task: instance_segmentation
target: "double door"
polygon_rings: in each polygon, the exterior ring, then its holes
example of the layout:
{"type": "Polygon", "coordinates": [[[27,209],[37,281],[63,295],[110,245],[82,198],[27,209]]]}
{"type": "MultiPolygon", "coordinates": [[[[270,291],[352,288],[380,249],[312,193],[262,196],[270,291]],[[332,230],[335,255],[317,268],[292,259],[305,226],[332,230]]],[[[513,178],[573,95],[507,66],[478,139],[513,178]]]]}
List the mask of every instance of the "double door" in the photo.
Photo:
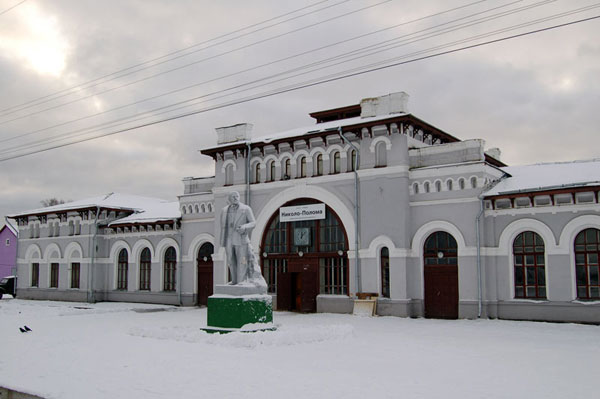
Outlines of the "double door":
{"type": "Polygon", "coordinates": [[[287,271],[278,273],[277,278],[277,309],[304,312],[316,312],[316,298],[319,293],[318,273],[319,263],[319,258],[296,258],[288,260],[288,264],[287,271]]]}

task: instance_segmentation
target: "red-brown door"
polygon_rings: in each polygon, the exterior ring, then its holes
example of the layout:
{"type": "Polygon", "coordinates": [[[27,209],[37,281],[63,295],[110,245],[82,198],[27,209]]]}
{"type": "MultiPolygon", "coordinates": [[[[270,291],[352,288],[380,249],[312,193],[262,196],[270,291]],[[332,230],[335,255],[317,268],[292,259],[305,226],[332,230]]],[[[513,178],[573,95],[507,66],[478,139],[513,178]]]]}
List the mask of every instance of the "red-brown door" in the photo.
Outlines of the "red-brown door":
{"type": "Polygon", "coordinates": [[[213,247],[210,243],[203,244],[198,253],[196,261],[197,265],[197,305],[207,305],[208,299],[213,293],[213,263],[212,259],[213,247]]]}
{"type": "Polygon", "coordinates": [[[298,259],[288,259],[288,273],[278,273],[277,300],[277,308],[280,310],[293,310],[303,312],[316,312],[316,298],[319,293],[318,276],[318,258],[300,258],[298,259]]]}
{"type": "Polygon", "coordinates": [[[432,318],[454,319],[458,318],[459,289],[458,282],[458,249],[456,241],[452,235],[443,231],[439,231],[430,235],[424,243],[424,297],[425,317],[432,318]]]}
{"type": "Polygon", "coordinates": [[[425,276],[425,317],[430,318],[455,319],[458,318],[458,302],[459,298],[458,285],[458,267],[455,265],[426,265],[424,274],[425,276]]]}
{"type": "Polygon", "coordinates": [[[211,264],[210,267],[198,267],[198,295],[197,297],[198,301],[198,305],[207,305],[208,297],[213,294],[213,268],[211,264]]]}
{"type": "Polygon", "coordinates": [[[287,311],[292,310],[292,277],[291,273],[287,272],[278,272],[277,275],[277,310],[282,310],[287,311]]]}

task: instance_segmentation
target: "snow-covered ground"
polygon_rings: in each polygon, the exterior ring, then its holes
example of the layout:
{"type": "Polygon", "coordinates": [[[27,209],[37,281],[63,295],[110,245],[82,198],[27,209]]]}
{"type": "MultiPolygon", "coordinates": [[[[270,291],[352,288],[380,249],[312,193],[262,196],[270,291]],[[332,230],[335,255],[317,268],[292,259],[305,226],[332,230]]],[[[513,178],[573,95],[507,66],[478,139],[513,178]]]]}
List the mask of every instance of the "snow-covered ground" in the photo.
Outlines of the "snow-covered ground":
{"type": "Polygon", "coordinates": [[[600,363],[600,326],[484,320],[463,320],[451,321],[386,317],[357,317],[352,315],[275,313],[276,332],[208,334],[199,329],[206,324],[206,309],[120,303],[89,304],[1,299],[0,304],[0,385],[49,398],[146,398],[426,398],[597,398],[600,363]],[[34,331],[22,334],[18,328],[28,325],[34,331]]]}

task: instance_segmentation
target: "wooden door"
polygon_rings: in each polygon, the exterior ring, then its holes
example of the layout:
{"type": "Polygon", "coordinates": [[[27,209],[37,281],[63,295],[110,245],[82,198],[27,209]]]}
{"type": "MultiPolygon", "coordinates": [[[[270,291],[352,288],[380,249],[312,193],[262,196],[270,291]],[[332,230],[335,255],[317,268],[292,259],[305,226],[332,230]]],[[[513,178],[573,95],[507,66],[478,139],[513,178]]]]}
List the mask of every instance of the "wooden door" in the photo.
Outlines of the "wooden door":
{"type": "Polygon", "coordinates": [[[426,265],[424,270],[425,286],[425,317],[430,318],[455,319],[458,318],[458,301],[459,297],[458,282],[458,267],[455,265],[426,265]]]}
{"type": "Polygon", "coordinates": [[[292,273],[286,272],[278,272],[277,275],[277,310],[283,310],[287,311],[292,309],[292,273]]]}
{"type": "MultiPolygon", "coordinates": [[[[295,284],[294,297],[294,305],[295,310],[303,312],[316,312],[316,298],[319,293],[318,274],[319,261],[318,258],[297,258],[288,260],[288,270],[295,275],[294,280],[295,284]]],[[[278,292],[278,300],[279,298],[279,290],[278,292]]]]}

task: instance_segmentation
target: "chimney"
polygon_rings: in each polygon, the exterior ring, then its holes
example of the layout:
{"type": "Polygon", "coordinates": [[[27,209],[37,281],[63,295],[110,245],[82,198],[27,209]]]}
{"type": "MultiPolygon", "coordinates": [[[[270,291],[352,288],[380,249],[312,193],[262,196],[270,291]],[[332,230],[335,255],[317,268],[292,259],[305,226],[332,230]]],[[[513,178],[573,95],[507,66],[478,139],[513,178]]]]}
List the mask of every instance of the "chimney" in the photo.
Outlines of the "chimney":
{"type": "Polygon", "coordinates": [[[215,129],[218,137],[217,144],[222,144],[231,143],[239,141],[245,141],[250,139],[253,126],[252,124],[244,123],[233,125],[232,126],[220,127],[215,129]]]}
{"type": "Polygon", "coordinates": [[[500,161],[501,153],[500,149],[496,147],[495,148],[491,148],[486,151],[485,150],[485,154],[499,161],[500,161]]]}
{"type": "Polygon", "coordinates": [[[382,96],[373,98],[368,98],[361,100],[361,118],[400,113],[408,113],[408,105],[409,95],[404,92],[397,92],[382,96]]]}

